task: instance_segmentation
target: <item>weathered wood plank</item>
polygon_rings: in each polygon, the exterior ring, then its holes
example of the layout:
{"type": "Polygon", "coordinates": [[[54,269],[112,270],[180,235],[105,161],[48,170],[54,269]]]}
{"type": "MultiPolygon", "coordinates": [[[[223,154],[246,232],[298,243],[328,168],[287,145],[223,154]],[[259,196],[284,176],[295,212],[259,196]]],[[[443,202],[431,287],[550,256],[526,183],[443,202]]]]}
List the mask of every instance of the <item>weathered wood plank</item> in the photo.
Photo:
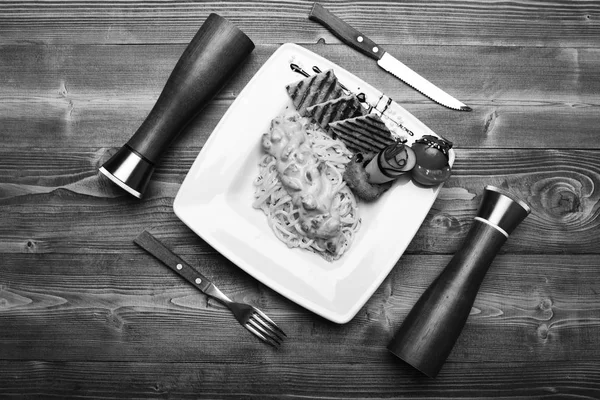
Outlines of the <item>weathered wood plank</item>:
{"type": "MultiPolygon", "coordinates": [[[[344,363],[376,363],[385,360],[385,347],[420,295],[449,261],[451,256],[405,255],[355,318],[347,324],[339,325],[319,318],[264,286],[218,255],[189,255],[184,258],[196,265],[224,291],[236,299],[258,305],[286,330],[289,339],[280,351],[267,351],[262,343],[244,330],[224,307],[204,296],[153,258],[131,245],[125,253],[95,255],[4,255],[0,291],[0,360],[87,360],[157,362],[218,362],[261,361],[275,365],[290,359],[299,364],[344,363]]],[[[450,357],[451,362],[477,363],[494,362],[546,362],[575,360],[600,361],[600,312],[598,272],[599,256],[564,256],[498,255],[484,281],[467,324],[450,357]]]]}
{"type": "MultiPolygon", "coordinates": [[[[214,251],[184,226],[173,213],[172,203],[183,180],[200,149],[170,151],[159,166],[143,200],[138,200],[127,194],[99,173],[97,169],[110,154],[109,149],[0,149],[0,212],[3,216],[0,226],[0,253],[69,253],[120,252],[129,248],[130,240],[146,228],[156,229],[158,233],[182,237],[178,251],[189,253],[191,243],[207,252],[214,251]]],[[[445,184],[431,210],[407,251],[413,253],[453,254],[468,230],[479,205],[484,186],[488,184],[508,188],[532,206],[534,212],[520,226],[503,248],[505,252],[554,254],[575,253],[598,253],[597,241],[599,194],[595,189],[600,183],[600,152],[593,150],[493,150],[457,149],[457,159],[452,177],[445,184]]]]}
{"type": "MultiPolygon", "coordinates": [[[[600,49],[537,49],[455,46],[451,51],[439,46],[391,46],[411,66],[474,108],[472,113],[454,112],[436,104],[382,70],[363,56],[341,45],[313,45],[308,48],[338,64],[388,94],[434,130],[455,142],[458,147],[574,147],[599,148],[596,126],[600,126],[600,49]]],[[[150,111],[184,47],[180,45],[158,46],[5,46],[0,50],[8,56],[0,58],[0,76],[5,77],[0,95],[0,141],[7,147],[118,147],[129,139],[150,111]]],[[[176,142],[175,147],[201,146],[241,90],[278,46],[259,46],[245,65],[176,142]]]]}
{"type": "MultiPolygon", "coordinates": [[[[283,2],[270,1],[168,2],[163,1],[139,3],[90,1],[79,2],[67,1],[45,2],[20,0],[0,3],[0,44],[37,44],[182,43],[188,42],[210,13],[215,12],[231,20],[258,43],[276,43],[289,42],[314,43],[322,37],[330,43],[339,41],[317,23],[307,20],[312,1],[295,0],[283,2]]],[[[361,1],[322,1],[330,10],[379,43],[468,45],[548,46],[599,47],[600,27],[597,22],[600,9],[596,2],[582,1],[549,1],[541,7],[525,0],[507,3],[472,1],[436,1],[424,3],[398,2],[390,0],[376,3],[361,1]]]]}
{"type": "Polygon", "coordinates": [[[600,370],[597,363],[581,361],[547,363],[542,366],[529,363],[497,363],[465,364],[447,363],[437,379],[428,379],[408,369],[406,365],[389,361],[389,355],[380,362],[365,364],[358,372],[354,363],[298,364],[288,362],[275,365],[249,361],[226,363],[134,363],[54,362],[44,361],[0,362],[0,375],[13,377],[0,382],[0,395],[10,396],[16,393],[26,396],[45,397],[74,397],[81,396],[103,398],[210,398],[231,399],[248,398],[268,399],[275,398],[304,399],[308,398],[347,399],[371,398],[376,399],[400,398],[407,399],[450,399],[565,398],[594,399],[600,397],[600,370]]]}

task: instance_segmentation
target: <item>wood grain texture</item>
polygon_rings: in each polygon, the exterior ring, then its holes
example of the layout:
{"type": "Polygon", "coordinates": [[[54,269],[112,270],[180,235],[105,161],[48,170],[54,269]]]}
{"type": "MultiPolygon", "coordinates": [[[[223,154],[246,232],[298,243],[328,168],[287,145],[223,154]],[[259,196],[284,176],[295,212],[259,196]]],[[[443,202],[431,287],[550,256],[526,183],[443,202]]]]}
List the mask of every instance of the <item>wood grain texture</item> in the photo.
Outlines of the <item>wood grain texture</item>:
{"type": "MultiPolygon", "coordinates": [[[[243,1],[175,2],[71,1],[41,2],[33,0],[20,0],[0,3],[0,42],[4,44],[57,44],[70,43],[93,44],[132,43],[187,43],[210,12],[216,12],[235,23],[257,43],[315,43],[322,38],[331,44],[340,41],[316,23],[308,20],[308,14],[313,2],[298,0],[284,1],[243,1]]],[[[525,0],[507,3],[451,0],[427,2],[426,7],[421,3],[386,1],[322,1],[328,9],[380,44],[396,43],[409,44],[441,44],[451,46],[459,44],[560,47],[564,46],[585,47],[598,47],[600,7],[595,1],[552,1],[541,4],[525,0]]]]}
{"type": "MultiPolygon", "coordinates": [[[[4,216],[0,231],[0,252],[53,253],[119,252],[131,245],[129,241],[146,227],[158,229],[158,233],[181,235],[188,245],[195,235],[184,227],[172,212],[173,199],[200,149],[174,150],[166,154],[155,174],[143,201],[133,199],[98,172],[97,168],[109,157],[113,149],[84,149],[72,148],[61,150],[44,148],[0,150],[0,210],[4,216]]],[[[591,150],[517,149],[457,149],[457,157],[452,176],[446,184],[407,251],[443,254],[453,254],[467,231],[479,205],[484,186],[488,184],[506,188],[530,204],[533,212],[512,236],[515,240],[507,241],[501,252],[552,254],[576,253],[598,254],[597,237],[598,226],[600,171],[600,152],[591,150]]],[[[174,251],[188,253],[192,250],[179,245],[174,251]]],[[[203,251],[213,251],[206,243],[200,242],[203,251]]]]}
{"type": "Polygon", "coordinates": [[[600,111],[600,3],[592,1],[486,2],[477,0],[420,2],[330,0],[321,3],[431,81],[475,109],[467,114],[442,108],[380,69],[373,61],[346,46],[307,16],[313,1],[53,1],[19,0],[0,2],[0,398],[48,398],[399,399],[600,399],[600,233],[600,111]],[[173,213],[172,204],[183,179],[223,114],[271,54],[284,42],[295,42],[325,57],[385,92],[435,131],[455,142],[457,158],[453,171],[411,244],[379,288],[349,323],[339,325],[314,315],[248,275],[188,229],[173,213]],[[483,282],[461,335],[437,379],[429,379],[387,352],[387,344],[421,294],[448,263],[465,238],[487,184],[505,188],[529,203],[533,211],[504,244],[483,282]],[[242,29],[257,45],[247,62],[162,157],[144,200],[133,199],[98,172],[98,167],[129,139],[149,113],[182,52],[211,11],[221,14],[242,29]],[[147,228],[234,299],[257,305],[284,328],[289,338],[279,352],[267,347],[240,326],[226,308],[203,295],[134,244],[132,239],[147,228]]]}
{"type": "MultiPolygon", "coordinates": [[[[362,373],[349,380],[357,366],[351,363],[323,364],[317,369],[310,365],[296,364],[195,363],[123,363],[57,362],[44,361],[0,362],[0,374],[14,378],[0,389],[0,396],[20,393],[30,396],[78,396],[82,394],[89,397],[123,399],[138,398],[206,398],[235,399],[246,398],[279,399],[284,392],[286,398],[295,399],[317,398],[324,399],[441,399],[474,399],[478,398],[493,399],[519,398],[546,399],[597,399],[599,395],[600,374],[595,364],[577,360],[568,366],[560,362],[545,364],[549,367],[541,371],[535,363],[481,363],[477,373],[473,373],[468,364],[448,363],[445,370],[434,380],[423,378],[399,363],[392,365],[383,362],[364,364],[362,373]],[[315,387],[322,388],[317,396],[314,391],[315,387]]],[[[382,354],[384,359],[390,355],[382,354]]]]}
{"type": "MultiPolygon", "coordinates": [[[[225,307],[203,295],[155,259],[132,244],[119,254],[86,255],[6,255],[0,296],[1,314],[0,335],[4,338],[0,345],[0,353],[5,360],[53,359],[66,361],[223,362],[291,362],[312,365],[335,363],[375,363],[384,361],[385,347],[423,291],[450,260],[451,256],[405,255],[354,319],[342,326],[317,317],[254,280],[218,254],[196,254],[183,257],[186,261],[201,268],[203,273],[232,298],[257,305],[285,329],[290,338],[279,351],[272,352],[239,325],[225,307]]],[[[595,361],[600,360],[600,349],[595,345],[600,339],[600,307],[596,298],[600,288],[597,278],[598,256],[499,255],[484,280],[464,330],[448,360],[467,363],[475,373],[480,362],[538,362],[542,370],[546,362],[582,360],[595,361]]]]}
{"type": "MultiPolygon", "coordinates": [[[[409,65],[474,108],[472,113],[457,113],[439,106],[379,68],[373,61],[342,45],[314,45],[306,47],[331,60],[386,93],[440,134],[454,141],[457,148],[472,147],[504,148],[579,147],[578,143],[585,143],[585,148],[600,148],[600,141],[596,140],[600,118],[600,51],[595,49],[528,49],[497,47],[458,46],[449,51],[444,46],[390,46],[388,50],[400,56],[409,65]]],[[[8,57],[0,58],[0,74],[7,78],[0,96],[0,140],[7,145],[27,147],[43,145],[56,147],[109,146],[119,147],[129,139],[149,113],[185,46],[139,46],[6,46],[0,49],[8,57]]],[[[249,80],[279,46],[259,44],[249,60],[178,140],[175,145],[184,148],[203,145],[221,117],[249,80]]]]}

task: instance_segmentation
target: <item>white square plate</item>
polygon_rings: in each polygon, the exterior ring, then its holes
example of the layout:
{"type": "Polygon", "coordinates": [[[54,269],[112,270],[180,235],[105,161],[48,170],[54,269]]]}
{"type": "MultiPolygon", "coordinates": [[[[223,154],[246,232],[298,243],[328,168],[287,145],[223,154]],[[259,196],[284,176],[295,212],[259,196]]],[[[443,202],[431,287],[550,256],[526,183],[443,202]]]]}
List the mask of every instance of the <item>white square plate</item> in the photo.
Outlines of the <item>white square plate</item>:
{"type": "MultiPolygon", "coordinates": [[[[419,228],[438,194],[440,187],[425,188],[414,185],[407,176],[400,179],[382,197],[372,204],[358,203],[362,225],[350,249],[337,261],[329,262],[309,251],[289,248],[275,237],[263,212],[252,207],[254,189],[253,182],[258,174],[258,165],[262,152],[260,141],[261,135],[269,130],[271,120],[292,104],[284,86],[304,78],[289,67],[294,63],[311,72],[314,65],[322,70],[333,69],[340,82],[355,93],[364,93],[369,101],[375,102],[383,96],[378,90],[331,62],[295,44],[283,44],[268,60],[250,81],[222,118],[197,157],[185,179],[174,201],[174,212],[185,224],[215,249],[252,276],[286,297],[309,310],[336,323],[345,323],[351,320],[371,296],[398,261],[419,228]]],[[[401,107],[394,103],[393,112],[417,137],[427,134],[436,135],[430,129],[401,107]]],[[[450,151],[450,161],[454,160],[454,152],[450,151]]]]}

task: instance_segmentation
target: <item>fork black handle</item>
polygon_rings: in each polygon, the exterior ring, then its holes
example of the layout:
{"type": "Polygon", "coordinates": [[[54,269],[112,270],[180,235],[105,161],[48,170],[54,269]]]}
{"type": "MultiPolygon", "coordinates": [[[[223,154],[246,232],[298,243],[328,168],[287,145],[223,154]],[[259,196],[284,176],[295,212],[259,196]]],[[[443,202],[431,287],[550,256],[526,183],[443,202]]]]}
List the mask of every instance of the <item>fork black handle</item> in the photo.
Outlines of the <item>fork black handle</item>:
{"type": "Polygon", "coordinates": [[[156,238],[147,231],[143,231],[133,242],[161,261],[186,280],[201,291],[206,294],[206,290],[212,285],[212,282],[175,254],[156,238]]]}

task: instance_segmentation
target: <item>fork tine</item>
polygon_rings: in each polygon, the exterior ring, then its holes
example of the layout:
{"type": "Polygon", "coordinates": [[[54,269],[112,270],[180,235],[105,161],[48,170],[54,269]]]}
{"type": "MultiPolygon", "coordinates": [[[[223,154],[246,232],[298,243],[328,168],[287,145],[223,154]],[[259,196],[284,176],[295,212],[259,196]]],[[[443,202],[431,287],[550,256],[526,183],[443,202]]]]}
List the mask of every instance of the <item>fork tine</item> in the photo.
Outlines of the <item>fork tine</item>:
{"type": "MultiPolygon", "coordinates": [[[[281,343],[274,339],[270,335],[266,335],[260,331],[258,327],[250,324],[250,319],[244,326],[245,328],[256,336],[264,342],[276,348],[278,348],[281,343]]],[[[264,330],[262,331],[266,333],[264,330]]]]}
{"type": "Polygon", "coordinates": [[[276,332],[272,330],[265,324],[261,321],[256,318],[255,313],[248,319],[247,324],[251,324],[254,328],[260,332],[260,333],[276,342],[278,345],[282,343],[283,338],[279,336],[276,332]]]}
{"type": "Polygon", "coordinates": [[[255,313],[259,315],[262,319],[268,323],[272,329],[283,335],[284,337],[288,337],[287,336],[284,331],[280,328],[266,315],[263,312],[256,308],[254,308],[255,313]]]}
{"type": "Polygon", "coordinates": [[[264,331],[268,332],[270,336],[277,340],[279,342],[283,342],[285,338],[285,334],[282,335],[277,329],[273,329],[269,323],[261,319],[261,316],[258,314],[253,314],[250,319],[255,325],[259,325],[264,331]]]}
{"type": "Polygon", "coordinates": [[[273,329],[269,324],[262,320],[259,314],[255,313],[251,315],[251,316],[248,322],[252,322],[254,326],[258,327],[262,332],[264,332],[275,340],[280,343],[283,342],[284,338],[278,331],[273,329]]]}

